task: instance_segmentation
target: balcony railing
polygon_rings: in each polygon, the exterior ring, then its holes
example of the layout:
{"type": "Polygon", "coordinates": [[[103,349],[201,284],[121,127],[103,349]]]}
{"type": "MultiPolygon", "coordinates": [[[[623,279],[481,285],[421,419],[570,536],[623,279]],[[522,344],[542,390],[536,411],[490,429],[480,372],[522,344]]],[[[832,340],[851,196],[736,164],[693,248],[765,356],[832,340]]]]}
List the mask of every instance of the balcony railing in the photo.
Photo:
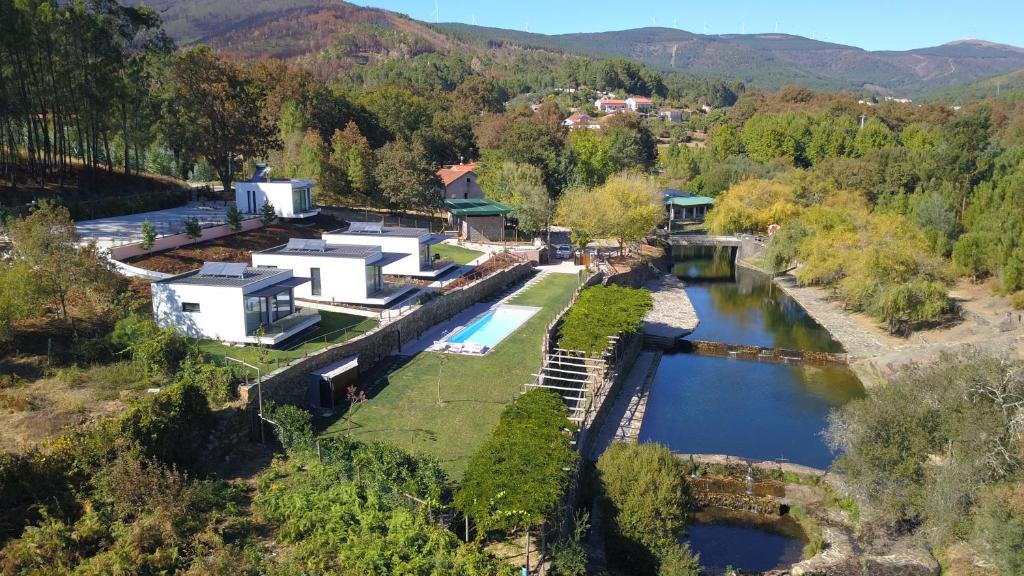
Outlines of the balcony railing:
{"type": "Polygon", "coordinates": [[[319,313],[316,309],[310,308],[301,308],[289,315],[273,322],[270,326],[265,328],[265,334],[269,336],[286,333],[294,327],[307,321],[313,317],[319,317],[319,313]]]}

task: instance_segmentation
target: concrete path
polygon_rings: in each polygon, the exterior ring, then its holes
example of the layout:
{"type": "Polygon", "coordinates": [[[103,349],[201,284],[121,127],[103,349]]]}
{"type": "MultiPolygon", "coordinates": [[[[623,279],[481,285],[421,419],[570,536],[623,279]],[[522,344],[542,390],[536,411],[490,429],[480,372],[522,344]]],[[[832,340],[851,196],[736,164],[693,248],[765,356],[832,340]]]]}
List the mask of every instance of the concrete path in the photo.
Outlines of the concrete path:
{"type": "Polygon", "coordinates": [[[596,461],[605,450],[614,442],[633,442],[637,441],[645,412],[651,384],[661,360],[662,351],[645,350],[639,355],[625,381],[594,443],[590,458],[596,461]]]}

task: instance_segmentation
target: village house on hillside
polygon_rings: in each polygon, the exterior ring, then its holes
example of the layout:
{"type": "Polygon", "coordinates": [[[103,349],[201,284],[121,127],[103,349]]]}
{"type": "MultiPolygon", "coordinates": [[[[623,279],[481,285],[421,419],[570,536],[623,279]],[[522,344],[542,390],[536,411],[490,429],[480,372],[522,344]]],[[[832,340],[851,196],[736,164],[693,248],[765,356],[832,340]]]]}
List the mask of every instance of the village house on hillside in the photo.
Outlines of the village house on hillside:
{"type": "Polygon", "coordinates": [[[473,162],[469,163],[461,163],[457,165],[447,166],[436,172],[445,187],[444,199],[476,199],[483,198],[484,194],[477,181],[477,175],[475,171],[480,167],[479,163],[473,162]]]}
{"type": "Polygon", "coordinates": [[[278,217],[289,219],[298,219],[314,216],[320,212],[314,205],[312,199],[313,184],[310,180],[298,179],[270,179],[271,167],[266,164],[258,164],[251,180],[235,182],[236,206],[242,214],[259,214],[265,202],[269,202],[273,206],[278,217]]]}
{"type": "Polygon", "coordinates": [[[629,107],[626,100],[611,98],[602,98],[595,101],[594,105],[600,112],[611,113],[627,109],[629,107]]]}
{"type": "Polygon", "coordinates": [[[641,96],[631,96],[625,100],[629,109],[641,113],[647,112],[654,108],[654,102],[649,98],[641,96]]]}
{"type": "Polygon", "coordinates": [[[599,129],[600,125],[596,123],[592,117],[583,112],[577,111],[564,120],[562,121],[562,125],[568,128],[573,129],[580,128],[599,129]]]}

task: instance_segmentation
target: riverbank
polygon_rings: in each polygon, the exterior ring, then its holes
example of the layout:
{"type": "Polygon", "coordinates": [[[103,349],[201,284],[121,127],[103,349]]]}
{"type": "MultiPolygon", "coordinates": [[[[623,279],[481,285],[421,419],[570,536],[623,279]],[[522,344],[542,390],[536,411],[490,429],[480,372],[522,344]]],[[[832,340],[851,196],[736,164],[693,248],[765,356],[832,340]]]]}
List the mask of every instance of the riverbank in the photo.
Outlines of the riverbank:
{"type": "MultiPolygon", "coordinates": [[[[827,291],[819,287],[799,285],[792,273],[774,277],[774,284],[796,301],[848,351],[851,368],[865,386],[869,388],[890,380],[909,364],[937,358],[944,352],[955,352],[966,347],[972,347],[994,354],[1009,354],[1024,358],[1024,313],[1012,310],[1006,298],[993,294],[992,285],[974,284],[962,279],[951,289],[950,294],[961,308],[961,318],[959,322],[916,332],[905,338],[890,334],[874,320],[864,315],[844,310],[840,304],[830,298],[827,291]]],[[[753,259],[737,260],[736,265],[767,274],[753,259]]]]}

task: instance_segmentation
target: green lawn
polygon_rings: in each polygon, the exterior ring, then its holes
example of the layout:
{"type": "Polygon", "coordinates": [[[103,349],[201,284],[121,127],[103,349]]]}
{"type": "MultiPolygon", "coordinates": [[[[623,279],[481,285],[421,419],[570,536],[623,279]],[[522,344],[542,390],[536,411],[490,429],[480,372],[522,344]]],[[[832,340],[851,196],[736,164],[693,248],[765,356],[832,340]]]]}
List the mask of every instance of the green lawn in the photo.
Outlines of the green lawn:
{"type": "Polygon", "coordinates": [[[540,350],[545,327],[568,301],[577,283],[577,275],[552,274],[511,301],[515,304],[542,307],[542,310],[485,356],[477,357],[431,352],[421,353],[385,377],[387,382],[377,395],[327,426],[323,435],[342,434],[351,429],[352,437],[364,440],[386,440],[415,453],[426,453],[439,459],[451,478],[461,479],[470,455],[490,435],[504,406],[511,402],[538,369],[541,361],[540,350]],[[437,404],[437,386],[440,371],[442,406],[437,404]]]}
{"type": "Polygon", "coordinates": [[[443,243],[434,245],[432,248],[433,253],[440,255],[442,259],[449,260],[457,264],[466,264],[482,255],[483,252],[466,248],[456,245],[443,243]]]}
{"type": "Polygon", "coordinates": [[[330,345],[348,340],[375,328],[378,324],[377,319],[354,315],[332,312],[320,311],[321,320],[319,325],[313,329],[302,333],[285,343],[281,349],[260,350],[257,346],[252,345],[237,347],[210,340],[204,340],[199,343],[199,349],[217,361],[222,361],[226,355],[258,366],[265,371],[273,370],[289,361],[330,345]],[[266,357],[261,360],[260,353],[265,353],[266,357]]]}

